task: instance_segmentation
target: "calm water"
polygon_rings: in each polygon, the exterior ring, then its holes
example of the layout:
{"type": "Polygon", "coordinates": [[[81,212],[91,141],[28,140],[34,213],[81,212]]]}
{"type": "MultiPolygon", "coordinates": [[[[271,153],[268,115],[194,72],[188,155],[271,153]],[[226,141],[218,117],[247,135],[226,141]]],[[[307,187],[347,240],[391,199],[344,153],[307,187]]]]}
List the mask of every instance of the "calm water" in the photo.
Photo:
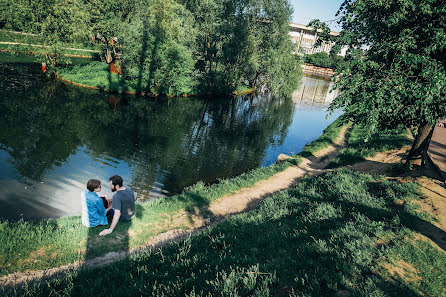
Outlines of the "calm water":
{"type": "Polygon", "coordinates": [[[177,193],[200,180],[210,183],[222,178],[236,175],[251,169],[274,163],[278,153],[298,153],[305,144],[317,138],[325,127],[335,119],[335,114],[330,120],[325,119],[327,105],[333,98],[333,94],[328,93],[329,82],[311,78],[305,78],[301,89],[295,92],[292,99],[272,98],[268,96],[228,98],[210,100],[196,99],[181,99],[157,100],[131,97],[120,97],[77,88],[47,79],[41,72],[37,63],[0,62],[0,183],[2,184],[0,218],[5,219],[56,217],[80,214],[79,193],[84,190],[88,179],[97,178],[105,182],[104,193],[111,195],[106,186],[108,177],[114,174],[122,175],[125,181],[133,187],[141,200],[177,193]]]}

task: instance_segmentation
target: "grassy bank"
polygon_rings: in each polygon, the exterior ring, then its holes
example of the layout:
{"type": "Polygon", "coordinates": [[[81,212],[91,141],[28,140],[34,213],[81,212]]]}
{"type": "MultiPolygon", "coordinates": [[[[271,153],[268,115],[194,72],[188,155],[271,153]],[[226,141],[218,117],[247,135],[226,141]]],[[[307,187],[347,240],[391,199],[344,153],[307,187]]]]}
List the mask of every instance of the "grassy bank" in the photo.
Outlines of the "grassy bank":
{"type": "MultiPolygon", "coordinates": [[[[71,263],[89,257],[100,256],[112,251],[119,251],[127,248],[132,249],[145,244],[157,235],[168,230],[190,228],[194,223],[194,218],[206,219],[209,214],[206,211],[207,206],[213,201],[225,195],[243,188],[252,186],[257,182],[268,178],[292,165],[297,165],[300,161],[300,157],[296,156],[286,162],[257,169],[239,176],[221,181],[217,184],[206,186],[201,182],[186,190],[182,194],[160,200],[138,204],[138,217],[133,220],[131,224],[119,224],[113,235],[94,242],[87,240],[99,233],[103,227],[89,229],[82,226],[79,217],[66,217],[55,220],[45,220],[38,222],[4,222],[0,224],[0,240],[6,244],[0,246],[0,276],[19,271],[45,269],[71,263]],[[136,235],[128,238],[127,233],[136,235]]],[[[330,131],[330,138],[335,139],[339,136],[340,128],[335,120],[325,131],[330,131]]],[[[329,144],[324,133],[315,142],[329,144]],[[323,143],[320,139],[324,139],[323,143]]],[[[325,148],[320,143],[319,148],[325,148]]]]}
{"type": "Polygon", "coordinates": [[[139,216],[130,223],[120,223],[112,235],[93,242],[88,239],[95,236],[105,227],[89,228],[81,226],[80,216],[70,217],[65,217],[55,220],[43,220],[37,223],[20,221],[21,222],[4,222],[0,224],[0,241],[5,242],[0,247],[0,276],[17,271],[45,269],[71,263],[76,261],[103,255],[109,252],[136,248],[147,243],[153,237],[168,230],[190,228],[194,223],[194,219],[206,219],[208,215],[205,210],[210,203],[218,198],[242,188],[251,186],[260,180],[266,179],[290,166],[289,162],[279,164],[257,169],[230,179],[224,180],[217,184],[206,186],[201,182],[186,190],[182,194],[159,200],[138,204],[137,212],[139,216]],[[130,238],[127,234],[134,234],[130,238]]]}
{"type": "Polygon", "coordinates": [[[315,153],[327,147],[335,142],[339,136],[342,129],[344,125],[341,125],[341,121],[338,119],[326,128],[321,136],[317,139],[304,147],[302,151],[299,154],[299,156],[306,157],[312,156],[315,153]]]}
{"type": "Polygon", "coordinates": [[[352,164],[360,161],[364,161],[367,157],[373,156],[377,153],[389,150],[398,149],[406,145],[410,145],[412,142],[409,138],[409,132],[406,130],[402,130],[390,132],[383,132],[373,136],[365,142],[366,137],[367,137],[365,128],[357,125],[350,129],[350,135],[347,142],[346,147],[342,149],[337,157],[331,161],[328,167],[331,168],[336,168],[352,164]]]}
{"type": "MultiPolygon", "coordinates": [[[[89,63],[81,65],[68,65],[64,67],[60,67],[57,71],[60,77],[81,87],[94,88],[116,93],[128,93],[135,94],[137,91],[137,82],[125,80],[124,76],[119,76],[114,73],[110,73],[109,69],[109,65],[98,61],[93,61],[89,63]]],[[[242,85],[237,87],[237,88],[232,94],[236,96],[250,94],[255,92],[255,88],[251,88],[242,85]]],[[[179,95],[184,96],[188,96],[197,95],[199,92],[195,89],[191,88],[184,93],[179,95]]]]}
{"type": "Polygon", "coordinates": [[[386,181],[381,177],[361,174],[350,171],[328,172],[318,177],[306,178],[294,188],[280,193],[266,200],[256,210],[230,218],[208,230],[179,243],[156,250],[136,254],[127,259],[102,268],[74,271],[67,276],[47,283],[29,287],[13,292],[7,296],[109,296],[112,291],[113,296],[337,296],[444,296],[446,265],[446,254],[423,240],[416,240],[415,231],[421,222],[434,227],[423,213],[417,212],[414,201],[421,198],[417,184],[386,181]],[[395,273],[394,267],[407,267],[400,273],[395,273]]]}

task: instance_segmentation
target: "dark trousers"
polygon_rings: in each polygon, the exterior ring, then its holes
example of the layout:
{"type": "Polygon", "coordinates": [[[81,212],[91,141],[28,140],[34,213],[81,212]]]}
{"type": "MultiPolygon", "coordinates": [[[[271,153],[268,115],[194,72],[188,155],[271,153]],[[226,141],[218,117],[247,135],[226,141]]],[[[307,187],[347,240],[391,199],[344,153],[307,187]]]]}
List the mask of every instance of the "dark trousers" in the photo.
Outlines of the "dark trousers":
{"type": "MultiPolygon", "coordinates": [[[[108,222],[111,223],[114,215],[114,209],[110,209],[107,213],[106,215],[107,217],[108,222]]],[[[101,197],[104,206],[107,210],[108,206],[108,201],[103,197],[101,197]]]]}

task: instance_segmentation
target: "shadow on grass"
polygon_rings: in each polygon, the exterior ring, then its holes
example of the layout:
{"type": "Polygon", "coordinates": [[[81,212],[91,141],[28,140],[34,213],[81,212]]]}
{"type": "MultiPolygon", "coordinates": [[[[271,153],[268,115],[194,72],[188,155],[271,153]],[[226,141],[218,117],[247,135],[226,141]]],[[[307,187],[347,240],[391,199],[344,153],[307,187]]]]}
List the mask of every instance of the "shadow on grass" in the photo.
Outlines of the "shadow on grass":
{"type": "MultiPolygon", "coordinates": [[[[68,277],[51,282],[47,285],[28,289],[35,296],[47,296],[66,292],[66,288],[76,287],[66,295],[77,296],[119,296],[142,295],[165,296],[204,296],[209,294],[223,296],[235,295],[242,296],[342,296],[419,296],[423,294],[437,296],[442,291],[441,282],[430,284],[420,280],[423,286],[423,293],[412,283],[396,278],[392,281],[378,269],[383,254],[390,250],[410,234],[410,230],[418,231],[429,237],[431,231],[439,232],[438,228],[423,218],[410,207],[410,201],[417,198],[419,194],[416,186],[381,180],[378,178],[349,171],[339,171],[305,179],[294,189],[281,192],[264,201],[258,209],[228,219],[206,231],[176,244],[155,250],[143,252],[109,266],[76,272],[76,278],[68,277]],[[429,227],[419,229],[420,224],[429,227]],[[395,204],[400,199],[404,204],[395,204]]],[[[446,255],[432,247],[429,255],[418,255],[426,258],[425,262],[435,257],[437,267],[430,267],[428,273],[441,278],[446,255]]]]}
{"type": "Polygon", "coordinates": [[[404,132],[398,133],[397,132],[391,133],[383,133],[373,136],[367,141],[365,141],[366,137],[366,130],[358,126],[355,126],[351,132],[348,142],[345,148],[341,150],[338,156],[330,162],[327,168],[338,168],[344,166],[353,164],[361,161],[365,161],[367,157],[372,156],[379,152],[383,152],[388,150],[399,149],[406,145],[410,145],[412,141],[408,139],[404,132]]]}

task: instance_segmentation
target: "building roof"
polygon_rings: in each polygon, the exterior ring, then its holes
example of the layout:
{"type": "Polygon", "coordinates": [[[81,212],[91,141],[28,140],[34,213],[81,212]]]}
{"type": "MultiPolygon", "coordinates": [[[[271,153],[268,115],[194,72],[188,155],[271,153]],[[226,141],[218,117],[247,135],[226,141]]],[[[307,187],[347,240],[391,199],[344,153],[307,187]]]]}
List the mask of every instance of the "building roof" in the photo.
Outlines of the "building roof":
{"type": "MultiPolygon", "coordinates": [[[[300,31],[305,31],[305,33],[309,34],[313,34],[314,30],[314,28],[300,24],[294,23],[289,23],[290,27],[291,30],[299,32],[300,31]]],[[[331,31],[330,30],[330,35],[333,36],[339,36],[340,34],[339,32],[331,31]]],[[[322,32],[322,30],[318,29],[317,32],[322,32]]]]}

